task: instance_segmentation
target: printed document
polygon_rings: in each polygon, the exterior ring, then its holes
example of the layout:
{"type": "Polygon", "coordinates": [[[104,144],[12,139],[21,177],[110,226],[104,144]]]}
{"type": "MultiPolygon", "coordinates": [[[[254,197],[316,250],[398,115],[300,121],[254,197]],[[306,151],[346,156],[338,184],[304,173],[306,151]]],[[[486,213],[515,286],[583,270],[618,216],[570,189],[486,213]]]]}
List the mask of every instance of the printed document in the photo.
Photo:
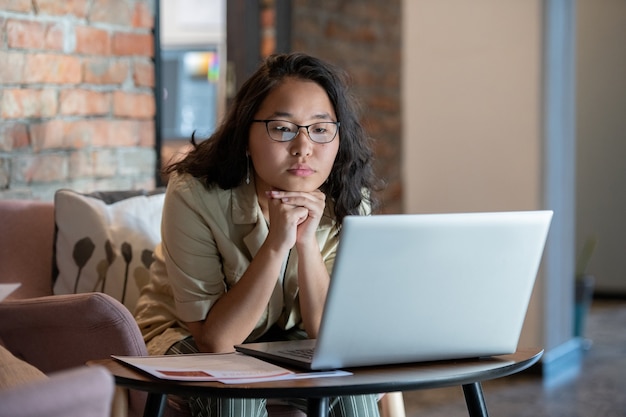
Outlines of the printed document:
{"type": "Polygon", "coordinates": [[[298,373],[241,353],[235,352],[222,354],[193,354],[150,356],[122,356],[112,355],[112,358],[161,379],[184,381],[216,381],[228,384],[235,384],[290,379],[312,378],[351,375],[350,372],[342,371],[298,373]]]}

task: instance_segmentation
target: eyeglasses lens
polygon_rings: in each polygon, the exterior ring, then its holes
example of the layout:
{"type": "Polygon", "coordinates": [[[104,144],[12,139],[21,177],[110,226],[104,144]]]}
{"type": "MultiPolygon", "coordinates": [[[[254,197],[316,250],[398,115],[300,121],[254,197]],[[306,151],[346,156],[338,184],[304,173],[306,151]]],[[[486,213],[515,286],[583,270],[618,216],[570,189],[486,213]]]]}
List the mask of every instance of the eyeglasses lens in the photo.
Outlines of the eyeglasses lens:
{"type": "MultiPolygon", "coordinates": [[[[289,141],[295,138],[299,131],[298,125],[285,121],[269,121],[267,124],[267,129],[270,136],[273,140],[282,142],[289,141]]],[[[338,127],[335,123],[329,122],[321,122],[308,126],[307,132],[311,140],[317,143],[327,143],[332,141],[336,135],[338,127]]]]}

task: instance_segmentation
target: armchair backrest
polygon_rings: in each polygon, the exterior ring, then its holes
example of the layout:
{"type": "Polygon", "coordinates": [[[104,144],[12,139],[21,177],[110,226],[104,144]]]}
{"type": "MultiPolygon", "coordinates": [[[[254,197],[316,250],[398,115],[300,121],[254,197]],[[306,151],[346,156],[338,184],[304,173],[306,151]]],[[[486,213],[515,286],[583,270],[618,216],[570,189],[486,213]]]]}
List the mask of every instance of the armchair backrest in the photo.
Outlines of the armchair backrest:
{"type": "Polygon", "coordinates": [[[46,202],[30,200],[0,200],[0,255],[0,283],[22,282],[22,285],[8,298],[28,298],[51,295],[52,289],[53,238],[54,234],[54,207],[52,202],[46,202]]]}

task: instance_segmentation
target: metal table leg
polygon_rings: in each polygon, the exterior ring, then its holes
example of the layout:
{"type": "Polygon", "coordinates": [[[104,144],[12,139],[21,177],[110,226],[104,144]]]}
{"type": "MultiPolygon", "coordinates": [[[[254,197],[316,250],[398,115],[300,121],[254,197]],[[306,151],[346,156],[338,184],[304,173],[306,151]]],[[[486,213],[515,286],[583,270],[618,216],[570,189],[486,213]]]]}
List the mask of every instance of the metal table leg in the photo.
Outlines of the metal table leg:
{"type": "Polygon", "coordinates": [[[475,382],[475,383],[463,385],[463,389],[469,414],[470,417],[488,417],[488,413],[486,405],[484,399],[482,388],[480,382],[475,382]]]}
{"type": "Polygon", "coordinates": [[[149,393],[147,398],[143,416],[146,417],[162,417],[166,406],[167,395],[158,393],[149,393]]]}
{"type": "Polygon", "coordinates": [[[324,397],[322,398],[308,398],[307,403],[307,417],[328,417],[329,405],[329,397],[324,397]]]}

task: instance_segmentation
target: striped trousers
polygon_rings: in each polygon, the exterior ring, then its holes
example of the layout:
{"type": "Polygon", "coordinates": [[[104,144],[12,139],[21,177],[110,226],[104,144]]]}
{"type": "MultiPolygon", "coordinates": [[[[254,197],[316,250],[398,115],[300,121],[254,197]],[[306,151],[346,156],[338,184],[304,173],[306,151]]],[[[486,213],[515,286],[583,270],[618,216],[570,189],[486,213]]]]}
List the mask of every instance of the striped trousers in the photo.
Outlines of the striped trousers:
{"type": "MultiPolygon", "coordinates": [[[[267,400],[263,398],[223,398],[201,397],[189,397],[187,401],[193,417],[268,417],[267,408],[267,400]]],[[[329,404],[329,417],[380,417],[377,401],[378,395],[373,394],[369,395],[349,396],[331,397],[329,404]]],[[[176,342],[165,354],[183,354],[198,353],[199,351],[192,337],[176,342]]],[[[307,408],[307,399],[283,399],[281,403],[288,404],[306,412],[307,408]]]]}

